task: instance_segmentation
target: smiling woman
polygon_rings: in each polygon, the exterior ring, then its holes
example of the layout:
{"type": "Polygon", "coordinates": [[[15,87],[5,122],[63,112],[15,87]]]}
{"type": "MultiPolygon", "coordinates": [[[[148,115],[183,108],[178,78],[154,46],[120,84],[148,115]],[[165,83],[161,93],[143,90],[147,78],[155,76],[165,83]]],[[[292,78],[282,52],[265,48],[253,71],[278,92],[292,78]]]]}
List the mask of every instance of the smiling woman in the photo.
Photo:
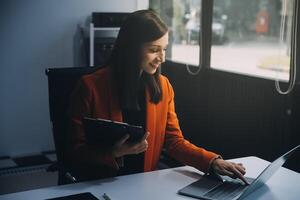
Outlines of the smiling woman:
{"type": "Polygon", "coordinates": [[[72,96],[71,109],[70,137],[69,156],[73,174],[80,180],[94,179],[134,173],[156,170],[161,151],[164,147],[169,155],[186,165],[190,165],[204,172],[215,171],[221,174],[243,179],[246,170],[241,164],[229,163],[216,154],[194,145],[185,139],[180,128],[174,105],[174,91],[167,77],[160,74],[160,66],[165,60],[165,53],[168,42],[168,28],[156,13],[150,10],[140,10],[130,14],[121,26],[120,31],[110,58],[105,68],[100,69],[93,73],[82,77],[72,96]],[[103,146],[94,146],[86,144],[86,139],[83,124],[83,117],[98,118],[124,122],[144,127],[145,135],[141,140],[133,144],[129,143],[129,133],[109,148],[104,150],[103,146]]]}
{"type": "Polygon", "coordinates": [[[165,33],[165,35],[158,39],[152,42],[147,43],[143,46],[142,55],[143,55],[141,64],[141,68],[142,68],[141,72],[144,71],[148,73],[149,74],[154,74],[160,65],[164,62],[165,62],[165,53],[168,43],[168,33],[165,33]]]}

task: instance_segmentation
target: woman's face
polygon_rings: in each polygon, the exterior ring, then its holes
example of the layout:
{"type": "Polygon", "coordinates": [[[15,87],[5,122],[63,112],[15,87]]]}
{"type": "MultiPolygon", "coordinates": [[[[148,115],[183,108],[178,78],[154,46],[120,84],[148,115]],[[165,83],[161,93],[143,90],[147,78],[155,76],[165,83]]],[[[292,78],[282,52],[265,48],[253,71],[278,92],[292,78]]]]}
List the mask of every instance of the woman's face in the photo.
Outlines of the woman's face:
{"type": "Polygon", "coordinates": [[[154,41],[150,42],[144,44],[142,48],[142,53],[141,70],[149,74],[154,74],[160,65],[164,62],[165,62],[165,55],[168,43],[168,32],[160,38],[154,41]]]}

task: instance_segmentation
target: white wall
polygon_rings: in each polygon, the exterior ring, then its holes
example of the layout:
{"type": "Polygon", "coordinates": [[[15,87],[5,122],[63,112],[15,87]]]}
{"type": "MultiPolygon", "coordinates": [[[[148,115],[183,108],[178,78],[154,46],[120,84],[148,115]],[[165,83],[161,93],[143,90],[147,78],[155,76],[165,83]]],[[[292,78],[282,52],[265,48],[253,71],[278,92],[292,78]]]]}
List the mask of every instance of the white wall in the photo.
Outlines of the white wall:
{"type": "Polygon", "coordinates": [[[147,0],[25,0],[1,0],[0,5],[0,156],[8,155],[12,156],[30,154],[54,149],[54,145],[51,131],[48,106],[48,97],[47,78],[44,72],[46,67],[61,66],[74,66],[74,40],[77,24],[84,23],[91,12],[129,12],[149,6],[147,0]]]}

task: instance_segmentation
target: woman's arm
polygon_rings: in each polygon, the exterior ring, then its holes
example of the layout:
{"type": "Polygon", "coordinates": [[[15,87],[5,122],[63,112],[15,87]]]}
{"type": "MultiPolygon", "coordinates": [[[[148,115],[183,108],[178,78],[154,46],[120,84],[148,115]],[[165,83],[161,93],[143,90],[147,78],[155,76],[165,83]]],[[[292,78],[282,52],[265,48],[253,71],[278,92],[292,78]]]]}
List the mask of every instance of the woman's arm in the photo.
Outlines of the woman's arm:
{"type": "Polygon", "coordinates": [[[170,155],[176,159],[184,164],[192,166],[204,172],[208,172],[210,165],[211,161],[219,156],[219,155],[196,146],[185,139],[184,138],[181,130],[179,124],[177,116],[175,111],[174,100],[174,93],[173,89],[171,85],[167,79],[165,79],[166,83],[166,90],[164,94],[168,96],[168,106],[167,123],[166,128],[165,145],[166,149],[170,155]]]}
{"type": "Polygon", "coordinates": [[[166,132],[166,147],[169,154],[179,161],[183,163],[194,167],[206,173],[212,170],[222,175],[226,175],[235,178],[239,178],[246,184],[248,184],[246,180],[243,175],[246,173],[245,168],[241,163],[237,164],[232,162],[224,161],[219,155],[196,146],[185,140],[180,129],[178,120],[177,116],[175,112],[174,99],[174,92],[171,85],[168,81],[168,93],[169,99],[166,132]]]}

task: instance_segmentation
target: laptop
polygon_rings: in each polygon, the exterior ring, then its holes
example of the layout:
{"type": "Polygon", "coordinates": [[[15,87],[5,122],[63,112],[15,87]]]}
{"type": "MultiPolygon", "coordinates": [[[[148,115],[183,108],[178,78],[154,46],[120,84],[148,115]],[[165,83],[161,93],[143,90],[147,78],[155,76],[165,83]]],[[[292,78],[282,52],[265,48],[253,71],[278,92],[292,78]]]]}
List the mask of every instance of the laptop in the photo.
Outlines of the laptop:
{"type": "Polygon", "coordinates": [[[251,193],[266,183],[269,178],[286,162],[293,153],[300,149],[300,144],[278,158],[270,164],[260,173],[256,179],[249,178],[245,177],[250,184],[248,185],[243,184],[240,180],[236,180],[228,178],[223,178],[219,175],[216,174],[206,175],[197,181],[179,190],[178,194],[196,198],[198,199],[211,200],[220,200],[218,199],[227,200],[239,200],[243,199],[251,193]]]}

